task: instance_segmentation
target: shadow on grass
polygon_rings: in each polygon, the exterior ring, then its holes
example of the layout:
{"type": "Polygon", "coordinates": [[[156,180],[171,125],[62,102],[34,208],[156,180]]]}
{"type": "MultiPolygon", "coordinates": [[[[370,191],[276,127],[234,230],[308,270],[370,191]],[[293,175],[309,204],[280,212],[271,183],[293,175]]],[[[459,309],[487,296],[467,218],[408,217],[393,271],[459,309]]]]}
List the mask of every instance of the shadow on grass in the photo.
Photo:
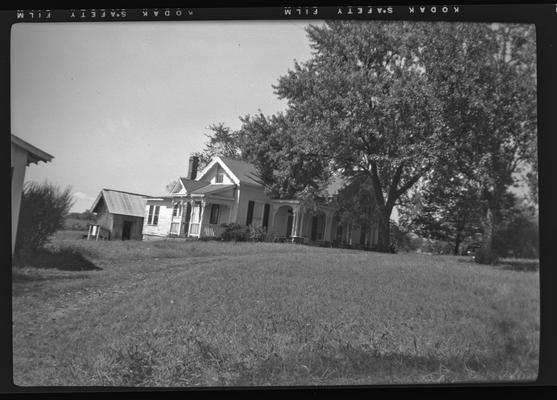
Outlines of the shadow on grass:
{"type": "MultiPolygon", "coordinates": [[[[486,266],[491,266],[498,269],[515,271],[530,272],[535,272],[539,271],[539,260],[535,259],[506,259],[502,258],[495,265],[483,264],[486,266]]],[[[474,259],[472,257],[468,258],[461,258],[457,259],[458,262],[476,265],[482,265],[476,263],[474,259]]]]}
{"type": "Polygon", "coordinates": [[[509,270],[527,272],[535,272],[539,271],[539,260],[506,260],[504,259],[499,262],[498,267],[505,270],[509,270]]]}
{"type": "Polygon", "coordinates": [[[63,276],[57,275],[53,276],[53,275],[48,276],[36,275],[18,271],[17,268],[12,271],[12,283],[29,283],[33,282],[58,281],[64,281],[86,279],[90,277],[85,274],[75,274],[63,276]]]}
{"type": "MultiPolygon", "coordinates": [[[[442,359],[432,356],[422,356],[396,353],[384,354],[359,348],[344,348],[331,352],[302,353],[283,357],[274,355],[253,365],[249,368],[241,364],[236,365],[239,374],[233,384],[241,386],[268,384],[294,383],[303,385],[309,382],[326,383],[348,380],[371,379],[371,384],[410,381],[420,382],[425,376],[427,381],[464,382],[485,379],[496,376],[508,376],[513,372],[505,370],[510,362],[519,362],[511,351],[506,354],[499,353],[490,358],[484,357],[452,358],[442,359]]],[[[510,379],[524,380],[535,379],[536,371],[523,370],[524,376],[510,379]]]]}
{"type": "Polygon", "coordinates": [[[26,266],[45,269],[55,269],[65,271],[82,271],[103,270],[82,255],[82,254],[74,250],[61,249],[56,251],[42,249],[34,252],[28,252],[18,255],[14,259],[14,265],[23,267],[26,266]]]}

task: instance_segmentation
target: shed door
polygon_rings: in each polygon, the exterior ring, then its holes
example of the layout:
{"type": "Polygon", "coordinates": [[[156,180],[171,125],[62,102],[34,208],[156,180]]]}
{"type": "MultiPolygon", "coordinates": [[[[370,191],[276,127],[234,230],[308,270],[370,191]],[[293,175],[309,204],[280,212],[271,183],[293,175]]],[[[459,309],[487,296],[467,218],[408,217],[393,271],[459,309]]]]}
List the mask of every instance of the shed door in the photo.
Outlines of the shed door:
{"type": "Polygon", "coordinates": [[[133,223],[132,221],[123,221],[122,238],[122,240],[129,240],[131,236],[131,230],[133,223]]]}

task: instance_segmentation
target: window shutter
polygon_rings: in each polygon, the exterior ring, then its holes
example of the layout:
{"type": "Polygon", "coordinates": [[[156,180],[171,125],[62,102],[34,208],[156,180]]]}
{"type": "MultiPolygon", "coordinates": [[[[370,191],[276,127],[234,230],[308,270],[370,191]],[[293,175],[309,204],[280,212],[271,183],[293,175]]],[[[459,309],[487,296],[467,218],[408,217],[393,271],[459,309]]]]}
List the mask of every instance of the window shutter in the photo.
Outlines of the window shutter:
{"type": "Polygon", "coordinates": [[[248,204],[248,209],[247,214],[246,225],[250,225],[252,222],[253,219],[254,203],[255,205],[254,201],[249,201],[248,204]]]}
{"type": "Polygon", "coordinates": [[[209,224],[216,224],[218,223],[219,211],[219,205],[217,204],[213,204],[211,207],[211,212],[209,224]]]}

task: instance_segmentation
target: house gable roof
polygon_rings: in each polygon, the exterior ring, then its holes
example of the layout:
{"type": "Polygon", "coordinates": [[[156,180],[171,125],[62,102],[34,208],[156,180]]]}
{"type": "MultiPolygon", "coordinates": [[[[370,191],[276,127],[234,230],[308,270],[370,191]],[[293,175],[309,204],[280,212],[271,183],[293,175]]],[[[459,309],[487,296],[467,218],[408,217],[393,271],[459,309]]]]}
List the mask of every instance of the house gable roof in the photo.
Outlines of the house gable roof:
{"type": "MultiPolygon", "coordinates": [[[[213,159],[201,172],[195,182],[205,182],[205,185],[216,186],[223,184],[212,185],[207,181],[202,180],[203,176],[207,174],[213,167],[217,163],[222,166],[236,184],[246,183],[263,187],[257,168],[253,164],[243,161],[233,159],[228,157],[218,156],[213,159]]],[[[347,184],[346,180],[339,176],[334,175],[324,189],[326,194],[330,197],[337,195],[340,189],[341,189],[347,184]]],[[[188,191],[188,193],[198,193],[197,189],[193,189],[193,192],[188,191]]]]}
{"type": "Polygon", "coordinates": [[[179,182],[183,188],[186,192],[186,194],[189,194],[198,189],[206,186],[210,185],[210,182],[202,180],[192,180],[187,178],[181,177],[180,176],[179,181],[179,182]]]}
{"type": "Polygon", "coordinates": [[[219,157],[222,161],[238,179],[242,183],[246,183],[260,186],[264,186],[263,185],[259,177],[259,173],[257,169],[253,164],[243,161],[233,159],[225,157],[219,157]]]}
{"type": "Polygon", "coordinates": [[[11,135],[11,143],[23,149],[27,152],[27,166],[31,163],[38,163],[39,161],[48,162],[50,161],[55,157],[41,150],[27,142],[12,134],[11,135]]]}
{"type": "Polygon", "coordinates": [[[259,186],[263,186],[259,178],[257,169],[253,164],[243,161],[233,159],[226,157],[219,156],[214,158],[201,172],[198,177],[198,180],[203,180],[203,178],[213,167],[217,163],[220,165],[236,184],[249,184],[259,186]]]}
{"type": "Polygon", "coordinates": [[[91,207],[91,212],[96,212],[103,200],[106,205],[109,213],[133,216],[138,217],[144,217],[145,212],[146,200],[150,196],[139,194],[120,191],[109,189],[102,189],[91,207]]]}

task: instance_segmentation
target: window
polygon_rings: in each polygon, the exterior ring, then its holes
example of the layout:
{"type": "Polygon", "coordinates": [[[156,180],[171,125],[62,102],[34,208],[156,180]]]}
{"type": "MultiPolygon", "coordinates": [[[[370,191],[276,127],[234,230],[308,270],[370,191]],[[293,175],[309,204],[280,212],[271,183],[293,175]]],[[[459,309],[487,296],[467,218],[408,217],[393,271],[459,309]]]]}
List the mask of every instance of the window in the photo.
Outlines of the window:
{"type": "Polygon", "coordinates": [[[160,206],[149,205],[148,219],[147,222],[150,225],[156,225],[158,224],[159,212],[160,206]]]}
{"type": "Polygon", "coordinates": [[[254,208],[255,204],[254,201],[249,201],[248,204],[247,217],[246,221],[246,225],[250,225],[252,224],[254,208]]]}
{"type": "Polygon", "coordinates": [[[219,211],[219,205],[217,204],[212,204],[211,209],[209,224],[216,224],[218,223],[219,211]]]}
{"type": "Polygon", "coordinates": [[[255,202],[253,211],[253,215],[251,224],[255,226],[261,226],[262,224],[263,210],[263,203],[255,202]]]}
{"type": "Polygon", "coordinates": [[[177,203],[176,202],[173,206],[173,217],[181,215],[180,214],[180,205],[177,203]]]}
{"type": "Polygon", "coordinates": [[[222,168],[218,165],[217,164],[216,179],[216,183],[223,183],[224,177],[224,172],[222,168]]]}

